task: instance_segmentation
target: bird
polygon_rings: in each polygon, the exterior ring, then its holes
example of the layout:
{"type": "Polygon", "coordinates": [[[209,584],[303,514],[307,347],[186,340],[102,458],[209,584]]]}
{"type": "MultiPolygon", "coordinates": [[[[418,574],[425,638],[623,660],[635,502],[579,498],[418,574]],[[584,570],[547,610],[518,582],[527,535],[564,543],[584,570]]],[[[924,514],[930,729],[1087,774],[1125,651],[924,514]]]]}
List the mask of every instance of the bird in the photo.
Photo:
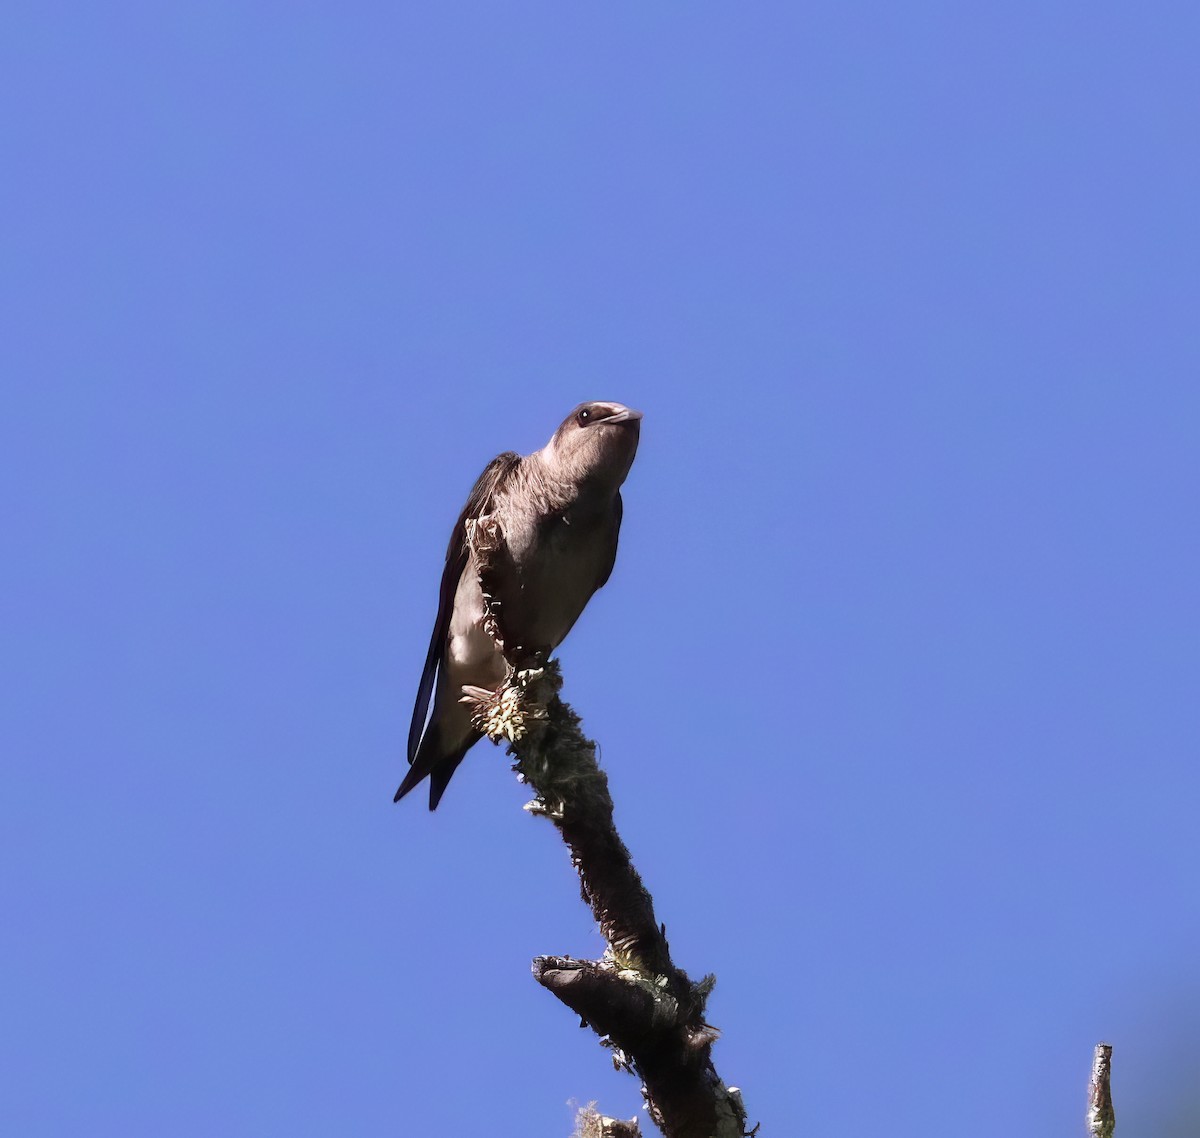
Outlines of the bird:
{"type": "Polygon", "coordinates": [[[614,565],[623,510],[620,491],[637,453],[642,413],[616,402],[582,402],[567,416],[544,447],[525,457],[508,450],[491,461],[477,480],[450,536],[440,588],[438,609],[416,697],[407,748],[409,768],[395,795],[396,802],[429,777],[429,810],[435,810],[451,778],[469,749],[482,737],[461,697],[464,686],[494,690],[504,681],[507,666],[504,652],[484,625],[489,609],[498,621],[508,655],[544,660],[564,640],[594,593],[608,581],[614,565]],[[468,540],[469,524],[488,519],[500,538],[502,551],[485,600],[476,556],[468,540]]]}

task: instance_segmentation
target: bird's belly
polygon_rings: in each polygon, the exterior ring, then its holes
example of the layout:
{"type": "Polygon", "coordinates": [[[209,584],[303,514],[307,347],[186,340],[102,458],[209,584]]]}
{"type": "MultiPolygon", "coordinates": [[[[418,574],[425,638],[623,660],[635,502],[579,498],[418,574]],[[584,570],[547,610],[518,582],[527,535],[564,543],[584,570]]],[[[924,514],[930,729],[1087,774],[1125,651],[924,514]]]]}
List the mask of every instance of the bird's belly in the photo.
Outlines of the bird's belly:
{"type": "Polygon", "coordinates": [[[515,595],[503,599],[502,614],[505,635],[512,642],[533,650],[552,650],[560,644],[579,617],[596,588],[598,563],[603,555],[603,538],[594,526],[589,529],[579,526],[573,534],[570,527],[560,522],[539,538],[536,556],[524,558],[515,595]]]}

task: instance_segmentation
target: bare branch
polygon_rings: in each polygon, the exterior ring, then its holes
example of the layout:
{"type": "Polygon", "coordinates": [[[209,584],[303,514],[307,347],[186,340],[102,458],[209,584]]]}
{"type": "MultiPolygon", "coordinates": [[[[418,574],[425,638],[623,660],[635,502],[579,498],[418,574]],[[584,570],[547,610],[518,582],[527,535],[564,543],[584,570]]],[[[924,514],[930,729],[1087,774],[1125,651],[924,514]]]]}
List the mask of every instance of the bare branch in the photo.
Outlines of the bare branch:
{"type": "Polygon", "coordinates": [[[1087,1125],[1089,1133],[1095,1138],[1113,1138],[1115,1126],[1115,1115],[1112,1101],[1110,1083],[1112,1045],[1105,1043],[1100,1043],[1095,1046],[1093,1065],[1089,1091],[1089,1102],[1087,1114],[1087,1125]]]}

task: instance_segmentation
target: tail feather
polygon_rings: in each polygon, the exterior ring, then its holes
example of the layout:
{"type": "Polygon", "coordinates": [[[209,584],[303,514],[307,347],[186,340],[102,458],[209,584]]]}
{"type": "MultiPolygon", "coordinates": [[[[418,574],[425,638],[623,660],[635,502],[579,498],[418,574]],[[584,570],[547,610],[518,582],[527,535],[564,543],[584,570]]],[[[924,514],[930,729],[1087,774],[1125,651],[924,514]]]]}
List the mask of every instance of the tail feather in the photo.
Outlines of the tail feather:
{"type": "Polygon", "coordinates": [[[420,771],[415,765],[410,768],[396,792],[393,801],[398,802],[413,789],[430,772],[426,771],[420,771]]]}
{"type": "Polygon", "coordinates": [[[459,747],[447,752],[443,751],[437,726],[431,722],[422,739],[408,771],[394,796],[396,803],[423,781],[426,777],[430,777],[430,792],[429,807],[431,811],[436,808],[454,772],[462,761],[467,751],[480,737],[476,732],[459,747]]]}
{"type": "Polygon", "coordinates": [[[435,810],[455,771],[465,756],[469,744],[457,753],[443,759],[430,773],[430,783],[429,806],[430,811],[435,810]]]}

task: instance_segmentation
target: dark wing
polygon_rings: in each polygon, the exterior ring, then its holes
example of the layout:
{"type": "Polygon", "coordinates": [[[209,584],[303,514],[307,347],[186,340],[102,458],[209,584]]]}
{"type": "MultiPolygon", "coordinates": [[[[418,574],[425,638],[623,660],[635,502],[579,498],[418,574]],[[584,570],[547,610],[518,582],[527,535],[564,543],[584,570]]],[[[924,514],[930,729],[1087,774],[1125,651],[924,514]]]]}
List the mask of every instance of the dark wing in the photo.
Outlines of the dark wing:
{"type": "Polygon", "coordinates": [[[438,612],[427,653],[415,704],[408,742],[408,763],[412,765],[423,732],[438,670],[448,635],[456,590],[467,560],[465,522],[488,513],[497,490],[522,460],[516,452],[505,452],[491,461],[479,477],[452,531],[440,587],[438,612]]]}
{"type": "Polygon", "coordinates": [[[596,586],[597,590],[605,585],[610,577],[615,564],[620,527],[623,515],[623,502],[619,491],[616,495],[611,525],[611,550],[602,564],[596,586]]]}

